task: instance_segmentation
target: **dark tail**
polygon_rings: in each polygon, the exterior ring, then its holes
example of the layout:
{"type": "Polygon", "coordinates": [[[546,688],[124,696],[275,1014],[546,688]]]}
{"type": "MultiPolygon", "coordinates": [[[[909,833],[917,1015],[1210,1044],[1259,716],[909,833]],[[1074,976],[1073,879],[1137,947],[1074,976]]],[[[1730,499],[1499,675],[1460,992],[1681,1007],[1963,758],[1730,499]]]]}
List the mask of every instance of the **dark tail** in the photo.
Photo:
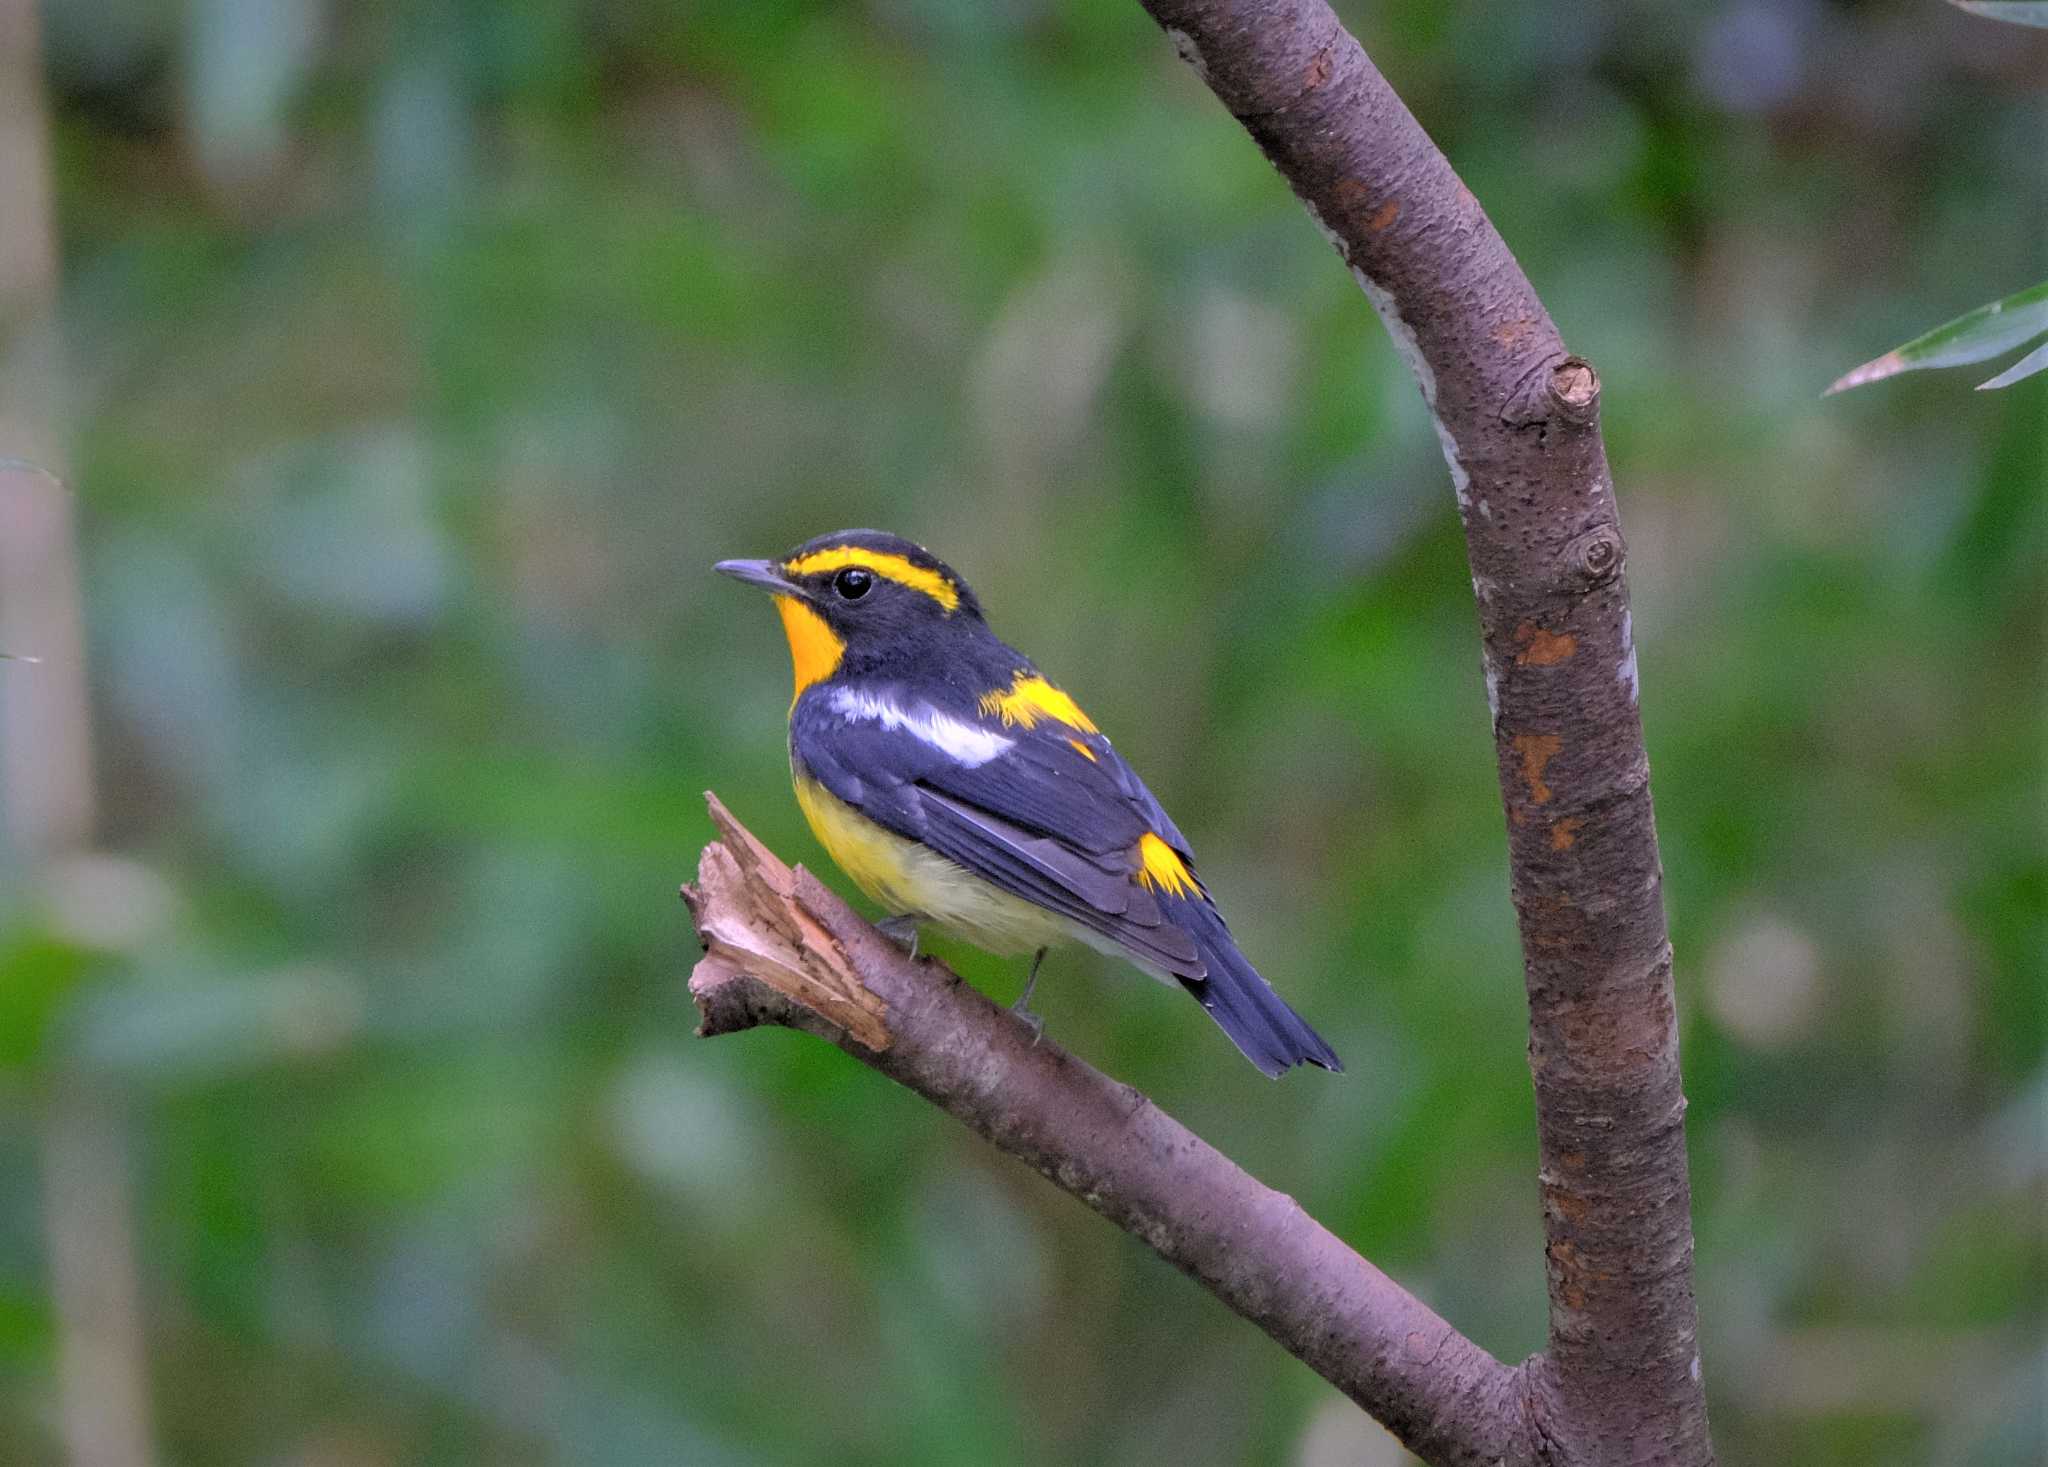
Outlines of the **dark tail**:
{"type": "Polygon", "coordinates": [[[1209,975],[1205,978],[1180,980],[1246,1057],[1270,1077],[1277,1077],[1294,1064],[1310,1063],[1336,1073],[1344,1067],[1333,1049],[1282,999],[1241,953],[1219,914],[1205,902],[1188,901],[1185,922],[1194,934],[1209,975]]]}

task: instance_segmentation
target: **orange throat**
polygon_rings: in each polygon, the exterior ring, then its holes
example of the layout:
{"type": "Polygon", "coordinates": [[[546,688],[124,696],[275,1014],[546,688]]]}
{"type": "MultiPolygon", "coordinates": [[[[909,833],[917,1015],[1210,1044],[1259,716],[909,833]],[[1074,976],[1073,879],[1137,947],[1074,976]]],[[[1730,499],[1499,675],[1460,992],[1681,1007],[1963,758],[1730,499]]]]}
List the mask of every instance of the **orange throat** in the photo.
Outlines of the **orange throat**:
{"type": "Polygon", "coordinates": [[[778,595],[774,598],[791,650],[794,672],[793,702],[809,687],[831,676],[838,666],[844,651],[844,643],[817,612],[799,598],[778,595]]]}

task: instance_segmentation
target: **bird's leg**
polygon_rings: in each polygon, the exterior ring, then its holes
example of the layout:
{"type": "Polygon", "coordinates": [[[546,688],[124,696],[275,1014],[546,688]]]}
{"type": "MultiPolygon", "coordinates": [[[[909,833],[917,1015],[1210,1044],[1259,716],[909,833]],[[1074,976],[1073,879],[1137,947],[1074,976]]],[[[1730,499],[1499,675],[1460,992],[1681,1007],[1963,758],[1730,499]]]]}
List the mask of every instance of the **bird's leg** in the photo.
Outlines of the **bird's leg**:
{"type": "Polygon", "coordinates": [[[1039,969],[1048,949],[1041,946],[1034,956],[1024,988],[1010,1008],[1034,1033],[1034,1048],[1043,1034],[1044,1020],[1030,1009],[1029,1004],[1039,969]]]}
{"type": "Polygon", "coordinates": [[[913,912],[890,916],[876,923],[877,929],[892,942],[905,949],[908,957],[914,960],[918,956],[919,942],[919,925],[926,919],[923,914],[913,912]]]}

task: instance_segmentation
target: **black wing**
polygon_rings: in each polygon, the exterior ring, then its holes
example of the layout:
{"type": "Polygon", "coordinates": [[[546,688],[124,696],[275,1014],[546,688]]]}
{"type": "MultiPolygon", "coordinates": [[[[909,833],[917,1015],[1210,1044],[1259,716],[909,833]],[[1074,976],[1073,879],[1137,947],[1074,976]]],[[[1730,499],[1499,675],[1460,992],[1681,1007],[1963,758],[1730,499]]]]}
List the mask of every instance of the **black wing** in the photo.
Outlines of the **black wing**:
{"type": "Polygon", "coordinates": [[[1170,920],[1158,894],[1138,881],[1137,843],[1148,831],[1160,835],[1188,862],[1184,838],[1105,739],[1047,720],[1027,730],[972,711],[938,709],[896,688],[874,688],[856,695],[852,713],[837,689],[806,693],[791,722],[792,753],[830,793],[886,828],[927,845],[983,879],[1110,939],[1173,977],[1200,979],[1207,972],[1194,937],[1170,920]],[[932,738],[932,715],[986,736],[964,752],[932,738]],[[873,717],[876,708],[896,709],[903,717],[873,717]]]}
{"type": "Polygon", "coordinates": [[[1335,1051],[1272,989],[1243,955],[1199,881],[1177,892],[1140,881],[1140,843],[1149,832],[1173,848],[1193,880],[1193,859],[1184,838],[1130,767],[1102,736],[1048,718],[1028,727],[1004,724],[974,707],[936,707],[899,686],[852,690],[843,686],[806,691],[791,719],[792,754],[833,795],[891,831],[922,843],[996,886],[1110,939],[1138,960],[1179,979],[1239,1048],[1269,1076],[1302,1061],[1341,1070],[1335,1051]]]}

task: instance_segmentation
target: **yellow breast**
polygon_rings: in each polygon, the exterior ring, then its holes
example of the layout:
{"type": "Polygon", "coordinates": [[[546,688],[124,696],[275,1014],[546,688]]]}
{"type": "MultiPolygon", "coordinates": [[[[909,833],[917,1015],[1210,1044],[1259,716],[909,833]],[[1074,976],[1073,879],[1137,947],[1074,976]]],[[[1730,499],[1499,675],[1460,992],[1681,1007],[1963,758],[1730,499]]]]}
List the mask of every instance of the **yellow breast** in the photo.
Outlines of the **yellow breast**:
{"type": "Polygon", "coordinates": [[[889,831],[845,804],[814,780],[797,771],[794,782],[798,802],[810,826],[831,857],[856,885],[891,914],[920,913],[938,926],[994,954],[1012,954],[1035,950],[1069,938],[1069,925],[1044,909],[1003,891],[928,848],[889,831]]]}

